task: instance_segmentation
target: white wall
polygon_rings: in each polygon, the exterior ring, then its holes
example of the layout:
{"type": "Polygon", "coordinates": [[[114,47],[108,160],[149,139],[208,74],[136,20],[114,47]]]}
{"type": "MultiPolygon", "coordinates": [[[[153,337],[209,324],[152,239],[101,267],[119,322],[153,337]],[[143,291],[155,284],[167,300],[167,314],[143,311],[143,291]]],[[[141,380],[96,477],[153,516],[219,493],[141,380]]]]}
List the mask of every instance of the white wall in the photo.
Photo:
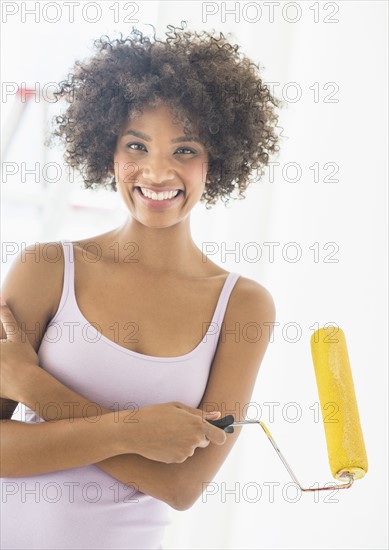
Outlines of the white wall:
{"type": "MultiPolygon", "coordinates": [[[[171,512],[174,522],[165,535],[165,548],[357,549],[387,548],[387,285],[387,99],[387,3],[358,1],[279,3],[272,24],[264,2],[238,4],[239,14],[222,16],[223,6],[232,9],[235,2],[163,2],[138,2],[140,23],[154,22],[161,36],[167,24],[188,20],[190,28],[232,32],[244,51],[264,67],[264,81],[281,83],[275,89],[279,98],[286,83],[294,82],[302,94],[300,101],[287,103],[279,118],[284,135],[272,182],[269,175],[249,189],[246,200],[226,208],[221,205],[208,212],[198,206],[193,216],[193,234],[198,243],[215,242],[219,248],[241,246],[241,253],[234,259],[230,253],[225,264],[220,253],[211,257],[223,267],[259,281],[270,290],[276,302],[278,326],[264,359],[252,400],[304,487],[333,481],[329,469],[322,421],[315,421],[314,412],[318,398],[309,346],[312,328],[334,321],[345,331],[369,462],[369,473],[350,490],[316,496],[304,494],[293,504],[296,492],[287,486],[290,478],[259,427],[245,426],[238,442],[215,479],[217,494],[199,500],[189,512],[171,512]],[[281,249],[294,241],[303,253],[299,261],[292,263],[281,249]],[[322,181],[331,172],[323,166],[329,162],[337,164],[336,182],[322,181]],[[262,249],[262,259],[250,262],[254,249],[243,248],[249,242],[262,249]],[[301,179],[292,184],[293,171],[290,163],[297,163],[301,171],[301,179]],[[279,403],[272,422],[264,402],[279,403]],[[269,261],[268,242],[277,242],[274,261],[269,261]],[[294,401],[302,415],[298,422],[291,422],[294,401]],[[315,183],[311,167],[317,162],[320,168],[319,181],[315,183]],[[295,18],[295,4],[301,11],[301,19],[293,24],[284,17],[295,18]],[[333,89],[339,87],[333,103],[322,101],[333,89]],[[325,243],[335,243],[334,263],[324,259],[333,250],[325,243]],[[317,81],[320,95],[317,103],[310,88],[317,81]],[[300,338],[293,343],[296,331],[286,330],[290,322],[300,331],[300,338]],[[315,262],[311,248],[317,242],[320,260],[315,262]],[[257,7],[262,8],[262,18],[252,23],[257,7]],[[274,502],[269,495],[269,483],[275,483],[274,502]],[[206,6],[218,12],[205,18],[206,6]],[[319,10],[316,24],[312,6],[319,10]],[[339,22],[324,23],[325,16],[339,22]],[[281,172],[290,166],[284,178],[281,172]]],[[[125,24],[113,24],[108,2],[101,3],[105,19],[95,24],[76,19],[75,23],[40,24],[40,37],[34,22],[21,25],[10,18],[3,30],[3,81],[48,81],[60,79],[76,57],[87,51],[92,38],[130,28],[125,24]]],[[[123,214],[118,203],[112,202],[112,211],[75,211],[64,205],[59,223],[56,211],[59,201],[46,195],[41,206],[46,214],[44,231],[31,201],[4,202],[3,240],[18,242],[64,238],[77,239],[118,225],[123,214]]],[[[11,159],[37,158],[34,113],[30,112],[30,122],[14,141],[11,159]]],[[[74,185],[66,199],[74,204],[93,200],[87,192],[79,192],[74,185]]],[[[26,198],[34,186],[20,183],[16,196],[26,198]]],[[[2,187],[8,197],[15,188],[10,179],[2,187]]]]}

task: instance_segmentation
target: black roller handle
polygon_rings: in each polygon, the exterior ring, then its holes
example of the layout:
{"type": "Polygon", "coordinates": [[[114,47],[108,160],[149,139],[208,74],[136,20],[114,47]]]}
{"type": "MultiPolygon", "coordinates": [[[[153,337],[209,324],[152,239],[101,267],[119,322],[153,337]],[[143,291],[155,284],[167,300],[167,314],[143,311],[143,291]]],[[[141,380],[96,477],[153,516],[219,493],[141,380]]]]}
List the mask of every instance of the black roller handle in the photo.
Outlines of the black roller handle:
{"type": "Polygon", "coordinates": [[[209,423],[224,430],[227,433],[234,433],[234,427],[230,425],[234,422],[234,416],[232,415],[227,415],[227,416],[215,421],[209,420],[207,420],[209,423]]]}

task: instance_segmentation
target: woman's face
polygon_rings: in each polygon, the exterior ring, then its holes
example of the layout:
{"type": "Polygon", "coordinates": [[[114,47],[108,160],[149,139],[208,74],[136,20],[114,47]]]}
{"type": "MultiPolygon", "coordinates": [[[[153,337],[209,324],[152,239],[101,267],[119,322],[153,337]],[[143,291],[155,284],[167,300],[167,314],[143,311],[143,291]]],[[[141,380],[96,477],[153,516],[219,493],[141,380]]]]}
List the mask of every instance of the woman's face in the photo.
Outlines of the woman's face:
{"type": "Polygon", "coordinates": [[[186,218],[203,194],[206,179],[208,155],[197,135],[185,136],[182,124],[172,121],[173,115],[166,104],[161,104],[156,107],[145,108],[141,116],[131,119],[124,125],[118,138],[114,158],[114,172],[119,192],[133,217],[143,224],[153,228],[169,227],[186,218]]]}

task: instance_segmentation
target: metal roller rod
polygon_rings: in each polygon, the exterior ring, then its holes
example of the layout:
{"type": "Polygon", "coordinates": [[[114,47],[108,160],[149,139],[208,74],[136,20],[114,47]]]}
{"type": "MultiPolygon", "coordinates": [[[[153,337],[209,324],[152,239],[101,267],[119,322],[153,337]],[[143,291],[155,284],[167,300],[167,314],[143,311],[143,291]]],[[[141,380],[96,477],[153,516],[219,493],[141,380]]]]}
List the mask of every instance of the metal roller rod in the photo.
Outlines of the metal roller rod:
{"type": "Polygon", "coordinates": [[[266,426],[262,421],[256,420],[247,420],[245,421],[235,421],[229,425],[232,426],[240,426],[250,424],[259,424],[262,428],[266,434],[271,443],[285,467],[294,481],[303,492],[310,492],[328,490],[342,489],[346,489],[350,488],[353,484],[354,480],[354,475],[352,474],[347,475],[349,481],[344,484],[340,485],[334,484],[335,485],[330,487],[308,488],[303,488],[299,482],[293,471],[286,460],[277,444],[270,432],[266,426]]]}

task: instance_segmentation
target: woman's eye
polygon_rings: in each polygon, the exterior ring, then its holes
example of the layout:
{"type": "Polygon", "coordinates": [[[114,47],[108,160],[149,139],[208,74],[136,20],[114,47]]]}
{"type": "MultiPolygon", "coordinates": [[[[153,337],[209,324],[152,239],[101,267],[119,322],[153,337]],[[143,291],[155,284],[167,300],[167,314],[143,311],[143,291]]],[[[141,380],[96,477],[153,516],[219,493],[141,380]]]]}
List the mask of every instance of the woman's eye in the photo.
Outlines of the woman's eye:
{"type": "Polygon", "coordinates": [[[138,147],[143,147],[144,149],[144,145],[139,143],[129,143],[125,146],[130,149],[132,149],[134,150],[138,150],[138,147]],[[136,148],[134,149],[133,148],[132,146],[136,146],[136,148]]]}
{"type": "MultiPolygon", "coordinates": [[[[184,151],[194,154],[195,154],[195,151],[192,150],[188,148],[186,148],[182,147],[184,148],[179,148],[177,151],[177,152],[184,151]]],[[[186,152],[185,154],[187,154],[186,152]]]]}

